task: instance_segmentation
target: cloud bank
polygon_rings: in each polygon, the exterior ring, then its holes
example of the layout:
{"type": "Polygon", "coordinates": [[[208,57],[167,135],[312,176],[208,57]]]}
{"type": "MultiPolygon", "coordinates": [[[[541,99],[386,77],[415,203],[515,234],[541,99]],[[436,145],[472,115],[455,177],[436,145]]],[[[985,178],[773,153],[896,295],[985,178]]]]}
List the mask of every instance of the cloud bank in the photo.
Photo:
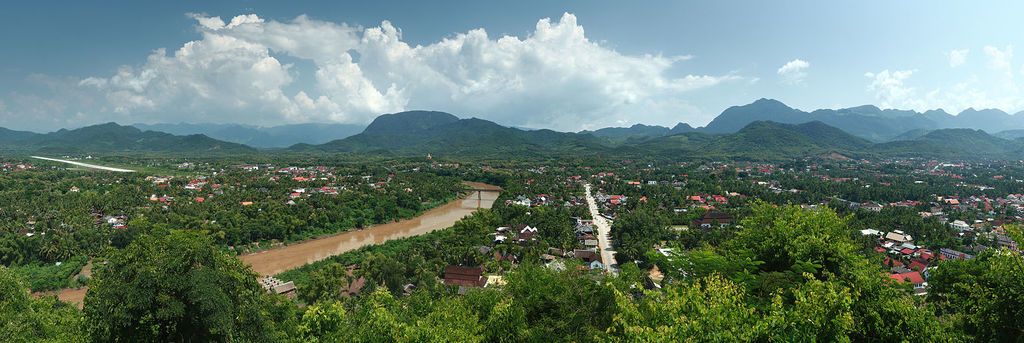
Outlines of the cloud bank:
{"type": "Polygon", "coordinates": [[[735,74],[705,75],[668,72],[691,56],[625,55],[588,39],[574,14],[565,13],[559,20],[541,19],[528,37],[491,37],[483,28],[459,33],[428,45],[410,45],[402,40],[402,30],[386,21],[375,27],[364,28],[300,17],[284,22],[267,20],[254,14],[236,16],[225,22],[222,18],[191,14],[201,37],[172,51],[157,49],[141,64],[121,67],[117,74],[80,79],[77,86],[102,97],[95,111],[136,122],[238,122],[258,124],[317,122],[366,123],[379,114],[412,109],[446,110],[464,117],[475,116],[511,125],[571,130],[600,127],[642,115],[648,120],[680,118],[699,112],[683,100],[688,92],[741,78],[735,74]],[[312,64],[312,73],[302,73],[295,61],[312,64]]]}

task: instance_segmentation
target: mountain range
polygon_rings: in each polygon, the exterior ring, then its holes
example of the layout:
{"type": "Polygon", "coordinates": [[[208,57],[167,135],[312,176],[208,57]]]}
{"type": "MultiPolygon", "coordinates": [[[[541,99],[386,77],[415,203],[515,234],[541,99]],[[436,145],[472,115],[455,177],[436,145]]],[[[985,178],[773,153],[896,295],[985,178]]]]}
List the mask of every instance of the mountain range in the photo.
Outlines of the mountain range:
{"type": "Polygon", "coordinates": [[[181,135],[202,134],[212,138],[224,141],[242,144],[258,148],[282,148],[301,143],[312,144],[320,144],[350,136],[361,132],[365,127],[364,125],[346,124],[329,124],[315,123],[297,124],[266,127],[236,124],[197,124],[181,123],[175,124],[162,123],[158,124],[133,124],[133,126],[142,130],[149,130],[181,135]]]}
{"type": "MultiPolygon", "coordinates": [[[[859,137],[876,142],[884,142],[905,139],[908,132],[917,132],[919,136],[931,130],[955,128],[979,129],[998,136],[1011,139],[1024,136],[1024,112],[1012,115],[997,109],[976,110],[971,107],[954,116],[940,109],[920,112],[906,110],[882,109],[872,105],[867,105],[841,109],[823,109],[807,112],[792,108],[776,100],[768,99],[760,99],[750,104],[729,107],[707,125],[696,129],[690,128],[694,131],[713,134],[734,133],[754,121],[772,121],[780,123],[797,124],[815,121],[819,121],[859,137]]],[[[629,136],[671,135],[679,132],[678,128],[686,123],[681,123],[672,129],[660,126],[635,125],[629,128],[608,128],[592,131],[581,132],[609,138],[619,138],[629,136]]]]}
{"type": "MultiPolygon", "coordinates": [[[[332,134],[346,137],[319,143],[300,143],[271,151],[307,153],[352,153],[356,154],[466,156],[606,156],[686,158],[719,157],[766,160],[827,156],[866,157],[995,158],[1020,159],[1024,154],[1024,132],[1021,115],[1010,115],[998,110],[967,110],[954,117],[940,110],[922,112],[879,109],[873,106],[806,112],[791,108],[776,100],[762,99],[747,105],[730,107],[706,126],[695,128],[683,123],[671,128],[638,124],[628,128],[607,128],[576,133],[512,128],[478,118],[463,119],[448,113],[432,111],[411,111],[381,115],[358,133],[350,135],[357,127],[324,124],[294,125],[277,131],[280,137],[305,132],[309,141],[322,141],[332,134]],[[1007,129],[991,134],[996,128],[1007,129]],[[325,135],[315,137],[317,130],[325,135]]],[[[125,152],[253,153],[258,151],[247,145],[215,139],[203,134],[179,135],[109,123],[72,130],[63,130],[42,134],[0,128],[0,150],[13,151],[84,153],[125,152]]],[[[259,147],[280,146],[286,139],[267,144],[266,135],[272,135],[274,129],[237,125],[160,124],[140,127],[161,129],[178,133],[203,129],[210,132],[221,131],[220,137],[231,137],[235,141],[261,141],[259,147]]]]}
{"type": "MultiPolygon", "coordinates": [[[[708,126],[695,129],[682,123],[671,129],[657,126],[637,125],[627,128],[611,128],[575,133],[510,128],[478,118],[462,119],[444,112],[414,111],[382,115],[369,125],[362,133],[320,145],[301,144],[290,147],[290,151],[313,152],[338,152],[407,155],[412,154],[457,155],[494,155],[513,154],[570,155],[578,154],[650,157],[721,157],[751,159],[779,159],[829,155],[857,157],[997,158],[1019,158],[1024,150],[1024,139],[1007,139],[994,136],[982,130],[962,128],[916,129],[896,135],[900,140],[877,142],[853,134],[820,120],[790,123],[756,119],[766,117],[792,122],[797,122],[805,115],[816,116],[792,109],[778,101],[760,100],[752,104],[730,108],[708,126]],[[735,123],[743,124],[734,131],[730,131],[735,123]]],[[[878,118],[908,118],[925,114],[885,110],[878,118]]],[[[857,110],[838,110],[844,113],[868,113],[871,109],[864,107],[857,110]]]]}
{"type": "Polygon", "coordinates": [[[0,150],[45,153],[103,153],[126,152],[161,152],[184,153],[248,153],[257,152],[254,148],[241,144],[220,141],[200,134],[188,135],[175,135],[162,132],[146,131],[130,126],[122,126],[115,123],[106,123],[72,130],[62,129],[58,131],[43,134],[24,131],[17,131],[0,128],[0,150]]]}
{"type": "Polygon", "coordinates": [[[290,147],[291,151],[408,154],[491,155],[512,154],[546,154],[556,152],[599,152],[606,149],[603,139],[594,136],[543,130],[525,130],[502,126],[493,122],[477,118],[461,119],[448,113],[431,111],[409,111],[400,113],[380,115],[363,132],[353,136],[319,145],[300,144],[290,147]]]}

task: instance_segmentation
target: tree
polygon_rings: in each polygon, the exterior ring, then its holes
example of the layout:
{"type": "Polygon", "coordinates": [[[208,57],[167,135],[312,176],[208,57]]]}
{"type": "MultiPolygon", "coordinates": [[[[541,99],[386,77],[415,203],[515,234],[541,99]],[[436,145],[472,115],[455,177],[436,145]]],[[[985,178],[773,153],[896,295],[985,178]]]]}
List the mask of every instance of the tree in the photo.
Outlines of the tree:
{"type": "Polygon", "coordinates": [[[334,301],[326,301],[309,307],[302,316],[302,321],[299,330],[302,335],[302,339],[309,342],[328,342],[341,341],[344,332],[343,328],[347,321],[347,314],[341,303],[334,301]]]}
{"type": "Polygon", "coordinates": [[[308,282],[304,285],[299,293],[299,298],[309,304],[315,303],[319,301],[340,301],[343,297],[342,290],[349,286],[353,278],[346,267],[338,263],[329,263],[321,269],[316,270],[310,273],[308,282]]]}
{"type": "Polygon", "coordinates": [[[59,301],[52,295],[36,299],[29,295],[26,286],[18,279],[14,273],[4,266],[0,266],[0,341],[7,342],[80,342],[85,340],[82,334],[83,322],[81,312],[69,305],[59,301]]]}
{"type": "Polygon", "coordinates": [[[929,301],[937,305],[940,314],[951,319],[955,327],[966,334],[973,336],[978,341],[993,341],[1006,342],[1019,341],[1024,335],[1024,272],[1018,265],[1021,254],[1008,251],[989,250],[980,254],[974,260],[948,260],[940,264],[929,279],[929,301]]]}
{"type": "Polygon", "coordinates": [[[647,209],[637,209],[618,218],[612,225],[611,234],[616,243],[615,247],[617,251],[616,260],[620,263],[635,261],[640,261],[642,266],[646,265],[647,258],[646,253],[653,249],[653,245],[666,237],[668,220],[660,214],[647,209]]]}
{"type": "Polygon", "coordinates": [[[610,323],[611,319],[608,314],[613,312],[615,307],[615,297],[612,289],[595,282],[591,274],[583,272],[574,266],[567,267],[565,271],[559,272],[541,266],[524,263],[514,271],[506,275],[508,282],[502,289],[513,299],[513,306],[522,307],[528,329],[526,340],[541,341],[553,339],[568,341],[578,341],[591,340],[594,336],[602,334],[610,323]]]}
{"type": "Polygon", "coordinates": [[[944,341],[949,339],[931,309],[912,296],[908,290],[885,277],[880,269],[858,253],[858,247],[851,239],[846,221],[830,210],[803,210],[796,206],[778,207],[760,203],[754,205],[751,213],[742,222],[742,228],[735,237],[716,247],[706,246],[691,252],[677,254],[659,261],[666,273],[677,282],[667,287],[691,287],[696,282],[718,274],[745,290],[746,302],[757,309],[767,309],[759,330],[763,331],[761,339],[823,338],[827,341],[944,341]]]}
{"type": "Polygon", "coordinates": [[[755,330],[758,318],[754,309],[746,304],[743,290],[735,284],[719,275],[715,274],[699,280],[692,285],[667,289],[663,296],[651,291],[638,301],[616,290],[616,302],[618,306],[618,313],[614,315],[612,325],[609,329],[610,341],[621,342],[676,342],[695,341],[718,342],[736,342],[753,341],[757,334],[755,330]]]}
{"type": "Polygon", "coordinates": [[[234,340],[257,341],[271,340],[274,332],[265,312],[267,305],[265,292],[256,281],[257,275],[239,261],[224,254],[214,247],[212,238],[204,233],[185,231],[174,231],[163,237],[141,236],[123,250],[109,256],[107,265],[97,268],[85,300],[85,312],[93,339],[101,341],[227,341],[234,340]]]}

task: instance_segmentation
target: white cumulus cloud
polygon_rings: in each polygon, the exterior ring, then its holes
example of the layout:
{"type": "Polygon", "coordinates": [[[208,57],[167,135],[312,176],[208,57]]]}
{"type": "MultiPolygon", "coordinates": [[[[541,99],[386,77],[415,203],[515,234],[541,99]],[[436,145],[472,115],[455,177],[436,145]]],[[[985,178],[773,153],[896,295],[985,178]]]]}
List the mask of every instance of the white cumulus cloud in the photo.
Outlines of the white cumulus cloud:
{"type": "Polygon", "coordinates": [[[952,114],[956,114],[967,108],[983,109],[994,108],[1010,112],[1024,108],[1024,98],[1020,97],[1015,84],[994,89],[987,87],[993,83],[989,80],[981,78],[977,75],[973,75],[966,80],[948,85],[932,88],[923,94],[919,93],[917,87],[911,86],[909,80],[911,75],[918,73],[917,70],[885,70],[875,73],[869,72],[864,75],[871,79],[866,89],[875,97],[880,107],[885,108],[910,109],[921,111],[936,109],[943,109],[952,114]]]}
{"type": "Polygon", "coordinates": [[[949,65],[954,68],[964,64],[966,61],[967,56],[969,52],[969,49],[954,49],[948,53],[949,61],[949,65]]]}
{"type": "Polygon", "coordinates": [[[806,79],[807,74],[806,70],[810,67],[809,63],[800,59],[795,59],[788,62],[782,66],[777,70],[777,74],[778,74],[782,83],[792,85],[803,84],[805,77],[806,79]]]}
{"type": "Polygon", "coordinates": [[[869,84],[867,90],[872,93],[878,102],[878,106],[884,108],[894,108],[924,110],[924,103],[916,98],[916,89],[905,84],[905,81],[917,70],[884,70],[877,73],[868,72],[864,75],[872,80],[869,84]]]}
{"type": "MultiPolygon", "coordinates": [[[[201,38],[187,43],[172,52],[161,49],[154,51],[144,63],[123,67],[114,75],[86,78],[78,85],[103,92],[106,102],[105,111],[129,115],[136,121],[229,121],[263,124],[290,122],[335,122],[366,123],[378,114],[413,109],[434,109],[494,120],[504,124],[569,129],[643,116],[649,120],[678,121],[680,113],[693,113],[695,109],[683,100],[687,92],[743,78],[735,74],[670,76],[668,70],[691,56],[625,55],[588,39],[574,14],[565,13],[559,20],[541,19],[527,37],[506,36],[492,37],[482,28],[459,33],[427,45],[411,45],[402,40],[402,30],[386,21],[375,27],[364,28],[300,17],[284,22],[264,19],[254,14],[236,16],[229,21],[191,13],[201,38]],[[315,72],[302,74],[291,64],[282,62],[283,56],[311,62],[315,72]]],[[[806,62],[795,59],[792,73],[805,75],[806,62]]]]}
{"type": "Polygon", "coordinates": [[[1012,77],[1012,69],[1011,65],[1013,56],[1013,46],[1008,46],[1004,49],[1000,50],[999,48],[992,46],[986,46],[984,49],[985,54],[988,55],[990,63],[990,67],[995,70],[1004,73],[1007,77],[1012,77]]]}

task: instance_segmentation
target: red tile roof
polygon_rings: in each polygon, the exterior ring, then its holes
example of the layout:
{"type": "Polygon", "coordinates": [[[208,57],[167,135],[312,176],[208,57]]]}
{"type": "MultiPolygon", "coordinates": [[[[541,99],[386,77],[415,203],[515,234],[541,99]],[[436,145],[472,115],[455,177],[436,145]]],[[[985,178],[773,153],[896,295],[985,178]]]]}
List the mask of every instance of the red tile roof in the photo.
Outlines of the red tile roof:
{"type": "Polygon", "coordinates": [[[899,274],[893,274],[889,275],[890,278],[901,282],[909,282],[915,284],[919,284],[924,283],[924,279],[919,272],[914,271],[914,272],[905,273],[899,274]]]}

